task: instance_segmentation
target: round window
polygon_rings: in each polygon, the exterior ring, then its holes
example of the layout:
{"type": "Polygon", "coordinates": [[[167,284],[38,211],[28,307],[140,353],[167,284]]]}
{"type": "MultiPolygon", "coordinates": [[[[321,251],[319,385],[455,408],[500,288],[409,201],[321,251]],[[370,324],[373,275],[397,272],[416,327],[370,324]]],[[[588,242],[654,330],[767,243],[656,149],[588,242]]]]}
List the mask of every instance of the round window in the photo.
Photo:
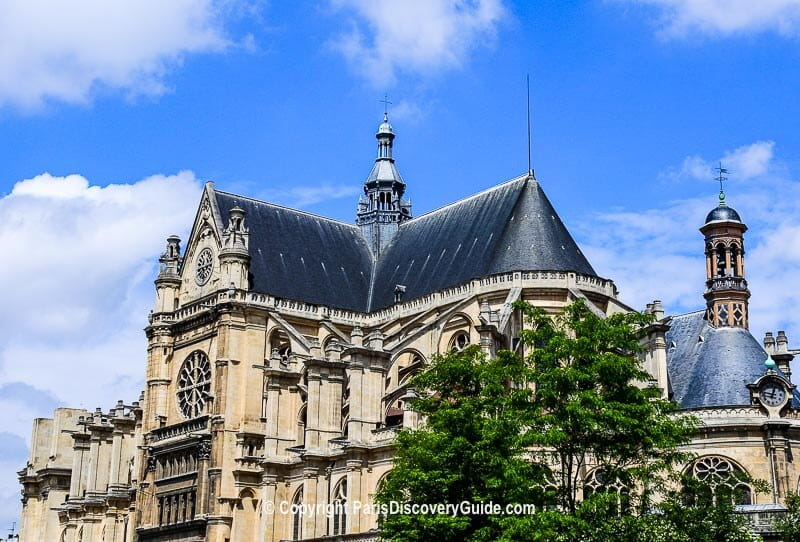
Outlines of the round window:
{"type": "Polygon", "coordinates": [[[210,248],[204,248],[199,254],[196,260],[196,277],[195,277],[197,284],[201,286],[207,283],[211,277],[213,269],[213,254],[210,248]]]}
{"type": "Polygon", "coordinates": [[[204,411],[210,397],[211,383],[211,372],[209,360],[205,353],[198,350],[190,354],[184,362],[178,375],[177,386],[177,397],[180,410],[186,418],[193,418],[201,415],[204,411]]]}

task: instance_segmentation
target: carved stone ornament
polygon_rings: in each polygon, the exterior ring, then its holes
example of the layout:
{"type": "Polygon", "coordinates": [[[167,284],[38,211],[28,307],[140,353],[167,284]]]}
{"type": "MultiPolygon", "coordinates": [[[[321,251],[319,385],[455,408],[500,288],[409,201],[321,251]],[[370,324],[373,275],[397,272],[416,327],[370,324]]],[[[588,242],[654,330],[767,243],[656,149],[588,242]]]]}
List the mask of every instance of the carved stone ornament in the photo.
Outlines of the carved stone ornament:
{"type": "Polygon", "coordinates": [[[209,460],[211,456],[211,442],[207,440],[203,440],[199,445],[197,451],[197,456],[198,460],[209,460]]]}

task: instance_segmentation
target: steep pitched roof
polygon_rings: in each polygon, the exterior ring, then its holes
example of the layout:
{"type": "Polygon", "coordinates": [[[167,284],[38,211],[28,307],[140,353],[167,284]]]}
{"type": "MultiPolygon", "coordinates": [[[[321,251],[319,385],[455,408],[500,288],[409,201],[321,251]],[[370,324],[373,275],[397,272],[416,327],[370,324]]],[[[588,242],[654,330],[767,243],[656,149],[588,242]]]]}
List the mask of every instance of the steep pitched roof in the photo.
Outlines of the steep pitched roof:
{"type": "Polygon", "coordinates": [[[246,211],[246,223],[250,231],[251,289],[278,297],[356,311],[365,311],[372,272],[372,255],[365,240],[356,226],[347,224],[300,211],[219,191],[215,191],[223,222],[227,225],[230,209],[237,205],[246,211]]]}
{"type": "Polygon", "coordinates": [[[484,276],[510,271],[574,271],[595,276],[594,270],[583,255],[536,181],[525,176],[512,180],[470,197],[401,224],[398,232],[377,262],[371,305],[373,311],[393,304],[395,285],[400,284],[406,287],[404,298],[412,299],[484,276]]]}
{"type": "Polygon", "coordinates": [[[704,310],[673,317],[666,338],[668,348],[667,359],[669,378],[674,400],[683,408],[743,405],[750,405],[750,394],[746,385],[754,382],[764,374],[764,362],[767,354],[747,329],[729,327],[715,328],[704,319],[704,310]]]}
{"type": "Polygon", "coordinates": [[[378,310],[393,304],[396,284],[406,286],[404,301],[493,274],[516,271],[573,271],[590,275],[595,273],[536,181],[527,177],[520,177],[401,224],[398,232],[376,262],[358,228],[349,224],[219,191],[215,191],[223,222],[227,223],[230,208],[237,205],[246,210],[246,222],[250,229],[251,289],[284,298],[364,312],[378,310]]]}

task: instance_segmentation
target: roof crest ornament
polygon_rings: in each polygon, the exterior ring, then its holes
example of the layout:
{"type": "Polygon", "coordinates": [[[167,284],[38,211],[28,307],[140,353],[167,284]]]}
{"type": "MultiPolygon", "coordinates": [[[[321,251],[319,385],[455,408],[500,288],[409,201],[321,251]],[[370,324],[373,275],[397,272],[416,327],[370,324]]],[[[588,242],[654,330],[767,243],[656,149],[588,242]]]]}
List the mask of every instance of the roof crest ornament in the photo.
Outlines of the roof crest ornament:
{"type": "Polygon", "coordinates": [[[721,161],[719,162],[719,166],[713,169],[718,172],[716,179],[720,184],[719,201],[719,205],[722,206],[726,205],[725,200],[725,195],[723,187],[723,182],[729,179],[725,175],[731,172],[727,169],[722,167],[721,161]]]}
{"type": "Polygon", "coordinates": [[[527,106],[527,146],[528,168],[527,175],[531,178],[535,180],[535,174],[532,165],[532,160],[531,156],[532,150],[531,125],[530,100],[530,75],[526,73],[527,106]]]}

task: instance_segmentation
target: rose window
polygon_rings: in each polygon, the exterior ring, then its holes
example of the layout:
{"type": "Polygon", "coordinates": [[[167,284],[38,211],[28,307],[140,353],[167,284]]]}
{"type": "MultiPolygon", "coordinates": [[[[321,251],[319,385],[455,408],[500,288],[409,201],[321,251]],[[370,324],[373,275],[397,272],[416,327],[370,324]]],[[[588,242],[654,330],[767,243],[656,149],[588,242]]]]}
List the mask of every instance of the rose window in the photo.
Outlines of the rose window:
{"type": "Polygon", "coordinates": [[[213,254],[210,248],[205,248],[199,254],[196,261],[196,277],[195,277],[197,284],[201,286],[207,283],[211,276],[213,269],[213,254]]]}
{"type": "Polygon", "coordinates": [[[696,479],[709,485],[716,498],[722,495],[730,496],[736,504],[752,504],[752,490],[745,481],[746,475],[740,468],[724,457],[716,456],[706,456],[697,459],[691,467],[690,473],[696,479]]]}
{"type": "Polygon", "coordinates": [[[189,355],[180,369],[177,382],[177,396],[180,409],[186,418],[193,418],[199,416],[203,413],[210,398],[211,380],[211,372],[209,360],[205,353],[198,350],[189,355]]]}

